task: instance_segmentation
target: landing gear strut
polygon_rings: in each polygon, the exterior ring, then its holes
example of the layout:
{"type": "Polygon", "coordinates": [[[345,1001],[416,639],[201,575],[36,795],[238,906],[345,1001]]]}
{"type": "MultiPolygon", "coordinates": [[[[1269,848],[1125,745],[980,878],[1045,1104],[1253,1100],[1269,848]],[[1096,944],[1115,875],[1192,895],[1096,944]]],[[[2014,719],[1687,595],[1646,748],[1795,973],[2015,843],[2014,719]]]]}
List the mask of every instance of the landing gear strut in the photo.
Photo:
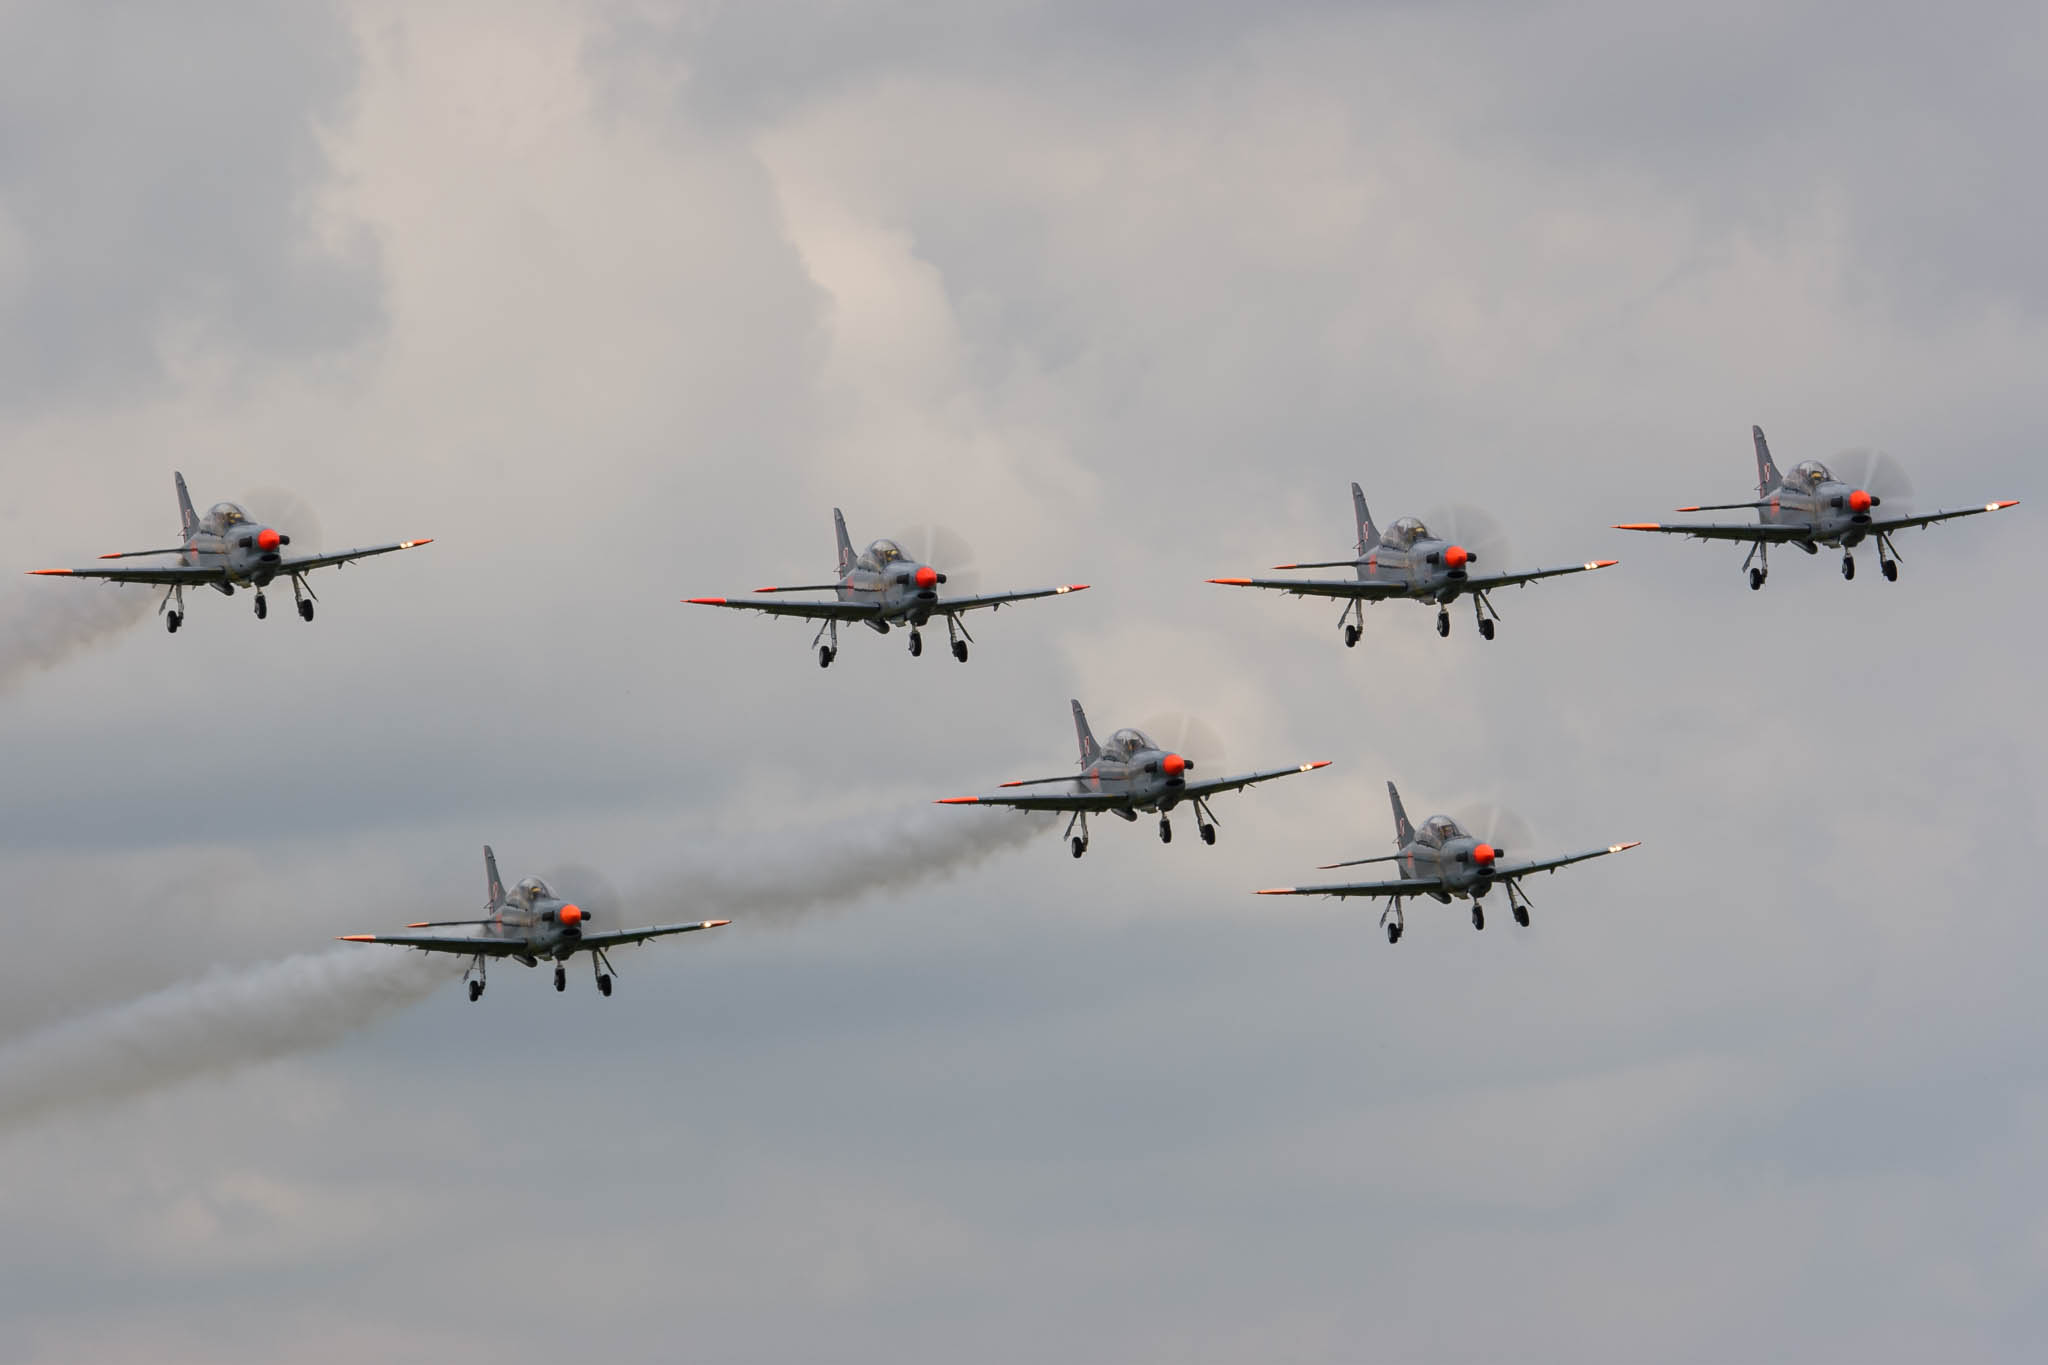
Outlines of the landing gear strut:
{"type": "Polygon", "coordinates": [[[1208,845],[1215,845],[1217,820],[1204,801],[1197,797],[1194,803],[1198,824],[1198,832],[1203,842],[1208,845]]]}
{"type": "Polygon", "coordinates": [[[1752,591],[1760,590],[1768,578],[1768,543],[1759,540],[1752,547],[1744,562],[1744,567],[1748,569],[1749,584],[1752,591]]]}
{"type": "Polygon", "coordinates": [[[1075,859],[1081,858],[1087,850],[1089,843],[1085,812],[1077,812],[1070,819],[1066,834],[1070,844],[1072,855],[1075,859]],[[1075,831],[1077,824],[1080,832],[1076,836],[1075,831]]]}
{"type": "Polygon", "coordinates": [[[1497,616],[1494,612],[1490,601],[1483,592],[1473,592],[1472,595],[1478,631],[1482,638],[1491,641],[1495,636],[1497,616]]]}
{"type": "Polygon", "coordinates": [[[473,979],[468,980],[468,994],[471,1002],[477,1001],[484,992],[486,984],[486,959],[480,954],[473,959],[471,969],[475,974],[473,979]]]}
{"type": "Polygon", "coordinates": [[[609,970],[611,964],[601,949],[594,949],[591,954],[596,984],[601,996],[608,997],[612,994],[612,977],[609,970]]]}
{"type": "Polygon", "coordinates": [[[1388,941],[1390,945],[1398,943],[1405,930],[1405,917],[1400,897],[1394,897],[1388,909],[1381,915],[1381,922],[1385,927],[1388,941]]]}
{"type": "Polygon", "coordinates": [[[969,655],[969,642],[971,638],[955,616],[949,615],[946,618],[948,628],[951,651],[956,660],[961,663],[967,662],[969,655]]]}
{"type": "Polygon", "coordinates": [[[1347,648],[1354,648],[1362,637],[1363,621],[1363,599],[1353,601],[1346,606],[1340,618],[1344,643],[1347,648]]]}
{"type": "Polygon", "coordinates": [[[818,650],[819,665],[821,669],[829,667],[836,657],[838,647],[836,621],[828,619],[820,628],[812,643],[818,650]],[[829,631],[830,645],[821,644],[820,641],[827,637],[829,631]]]}
{"type": "Polygon", "coordinates": [[[1888,535],[1880,533],[1878,541],[1881,571],[1886,580],[1896,582],[1898,574],[1897,552],[1888,535]]]}
{"type": "Polygon", "coordinates": [[[292,575],[292,583],[297,611],[303,620],[309,622],[314,619],[314,610],[313,595],[299,575],[292,575]]]}
{"type": "Polygon", "coordinates": [[[1522,927],[1528,927],[1530,923],[1530,905],[1525,894],[1520,892],[1515,882],[1508,881],[1506,887],[1513,916],[1517,924],[1522,927]]]}

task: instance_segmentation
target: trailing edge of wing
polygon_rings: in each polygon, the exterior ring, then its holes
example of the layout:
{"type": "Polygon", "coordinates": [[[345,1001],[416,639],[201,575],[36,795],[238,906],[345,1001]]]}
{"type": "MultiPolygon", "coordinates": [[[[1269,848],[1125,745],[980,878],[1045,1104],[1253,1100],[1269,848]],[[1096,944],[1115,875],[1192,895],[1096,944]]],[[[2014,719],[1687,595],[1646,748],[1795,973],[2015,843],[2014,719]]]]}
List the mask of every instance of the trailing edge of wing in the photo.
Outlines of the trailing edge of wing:
{"type": "Polygon", "coordinates": [[[1012,602],[1044,597],[1070,594],[1089,589],[1089,584],[1067,584],[1053,587],[952,598],[941,598],[934,609],[934,615],[963,611],[997,607],[1012,602]]]}
{"type": "Polygon", "coordinates": [[[1211,584],[1257,588],[1285,592],[1295,595],[1379,600],[1406,595],[1406,588],[1394,584],[1353,580],[1297,580],[1230,577],[1208,579],[1211,584]]]}
{"type": "Polygon", "coordinates": [[[1405,898],[1447,890],[1441,879],[1430,878],[1263,889],[1255,893],[1261,895],[1292,895],[1337,897],[1380,896],[1405,898]]]}
{"type": "Polygon", "coordinates": [[[1615,524],[1614,529],[1687,535],[1705,540],[1718,539],[1783,543],[1809,539],[1812,527],[1762,523],[1690,523],[1676,524],[1654,523],[1615,524]]]}

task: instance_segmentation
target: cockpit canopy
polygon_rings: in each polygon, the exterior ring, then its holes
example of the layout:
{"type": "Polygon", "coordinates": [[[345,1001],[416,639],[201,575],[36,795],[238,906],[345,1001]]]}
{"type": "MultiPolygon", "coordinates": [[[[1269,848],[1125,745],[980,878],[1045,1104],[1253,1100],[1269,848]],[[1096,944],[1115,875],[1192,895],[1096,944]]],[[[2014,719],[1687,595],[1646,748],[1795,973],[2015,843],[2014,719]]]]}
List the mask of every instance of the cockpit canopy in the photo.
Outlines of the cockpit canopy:
{"type": "Polygon", "coordinates": [[[880,570],[907,558],[894,540],[880,539],[871,543],[861,558],[862,566],[871,570],[880,570]]]}
{"type": "Polygon", "coordinates": [[[207,513],[207,520],[215,526],[223,530],[236,525],[248,523],[250,519],[244,509],[238,505],[230,502],[221,502],[212,506],[207,513]]]}
{"type": "Polygon", "coordinates": [[[1418,541],[1430,538],[1430,534],[1426,526],[1416,517],[1401,517],[1392,523],[1382,539],[1398,548],[1406,548],[1418,541]]]}
{"type": "Polygon", "coordinates": [[[1441,847],[1447,842],[1464,836],[1464,832],[1455,820],[1447,816],[1437,815],[1431,817],[1425,822],[1418,835],[1420,841],[1430,846],[1441,847]]]}
{"type": "Polygon", "coordinates": [[[1151,739],[1137,729],[1125,728],[1113,732],[1106,750],[1114,756],[1127,758],[1136,754],[1160,748],[1151,739]]]}
{"type": "Polygon", "coordinates": [[[551,889],[543,879],[536,877],[527,877],[520,881],[514,891],[512,898],[531,906],[536,900],[549,900],[556,899],[551,889]]]}
{"type": "Polygon", "coordinates": [[[1833,477],[1825,465],[1817,461],[1804,461],[1796,466],[1789,481],[1795,486],[1810,489],[1817,488],[1823,484],[1833,481],[1833,477]]]}

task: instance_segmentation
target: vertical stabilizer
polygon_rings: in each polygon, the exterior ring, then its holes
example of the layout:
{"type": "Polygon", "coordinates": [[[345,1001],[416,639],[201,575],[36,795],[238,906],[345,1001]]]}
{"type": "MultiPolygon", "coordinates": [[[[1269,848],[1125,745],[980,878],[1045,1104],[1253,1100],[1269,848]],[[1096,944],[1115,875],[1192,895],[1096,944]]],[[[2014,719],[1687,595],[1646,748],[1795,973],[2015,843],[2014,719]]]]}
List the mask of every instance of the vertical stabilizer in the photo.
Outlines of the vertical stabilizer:
{"type": "Polygon", "coordinates": [[[495,860],[494,852],[489,845],[484,845],[484,853],[489,899],[488,910],[496,911],[505,903],[506,895],[495,860]]]}
{"type": "Polygon", "coordinates": [[[835,507],[833,513],[837,540],[838,570],[843,574],[851,568],[856,558],[841,510],[835,507]]]}
{"type": "Polygon", "coordinates": [[[181,513],[181,533],[188,541],[193,533],[198,520],[185,482],[181,472],[174,472],[175,487],[181,513]]]}
{"type": "Polygon", "coordinates": [[[1071,701],[1079,748],[1080,762],[1085,765],[1093,761],[1102,754],[1102,750],[1092,734],[1081,703],[1076,699],[1071,701]]]}
{"type": "Polygon", "coordinates": [[[1389,780],[1387,787],[1396,826],[1397,847],[1404,847],[1413,841],[1415,833],[1394,783],[1389,780]]]}
{"type": "Polygon", "coordinates": [[[1364,495],[1359,484],[1353,481],[1351,488],[1358,533],[1357,552],[1361,559],[1380,543],[1380,535],[1372,521],[1364,495]]]}
{"type": "Polygon", "coordinates": [[[1765,435],[1760,426],[1752,426],[1759,484],[1758,491],[1760,497],[1767,495],[1782,485],[1782,475],[1775,464],[1767,443],[1765,435]]]}

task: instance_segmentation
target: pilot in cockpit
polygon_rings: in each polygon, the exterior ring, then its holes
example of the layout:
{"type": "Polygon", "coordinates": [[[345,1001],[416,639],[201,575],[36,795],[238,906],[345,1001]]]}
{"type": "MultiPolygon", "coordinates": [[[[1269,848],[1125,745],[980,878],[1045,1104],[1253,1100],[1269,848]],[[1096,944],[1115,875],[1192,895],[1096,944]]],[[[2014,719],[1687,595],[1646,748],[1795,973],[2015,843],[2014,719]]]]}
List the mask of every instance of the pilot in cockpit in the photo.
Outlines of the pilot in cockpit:
{"type": "Polygon", "coordinates": [[[1808,461],[1797,465],[1794,472],[1794,481],[1810,489],[1817,488],[1830,480],[1829,471],[1820,462],[1808,461]]]}
{"type": "Polygon", "coordinates": [[[1447,841],[1458,837],[1458,830],[1455,822],[1446,817],[1435,817],[1428,821],[1425,827],[1429,842],[1439,846],[1447,841]]]}
{"type": "Polygon", "coordinates": [[[247,514],[236,504],[224,502],[216,504],[209,510],[208,519],[223,530],[234,525],[248,521],[247,514]]]}

